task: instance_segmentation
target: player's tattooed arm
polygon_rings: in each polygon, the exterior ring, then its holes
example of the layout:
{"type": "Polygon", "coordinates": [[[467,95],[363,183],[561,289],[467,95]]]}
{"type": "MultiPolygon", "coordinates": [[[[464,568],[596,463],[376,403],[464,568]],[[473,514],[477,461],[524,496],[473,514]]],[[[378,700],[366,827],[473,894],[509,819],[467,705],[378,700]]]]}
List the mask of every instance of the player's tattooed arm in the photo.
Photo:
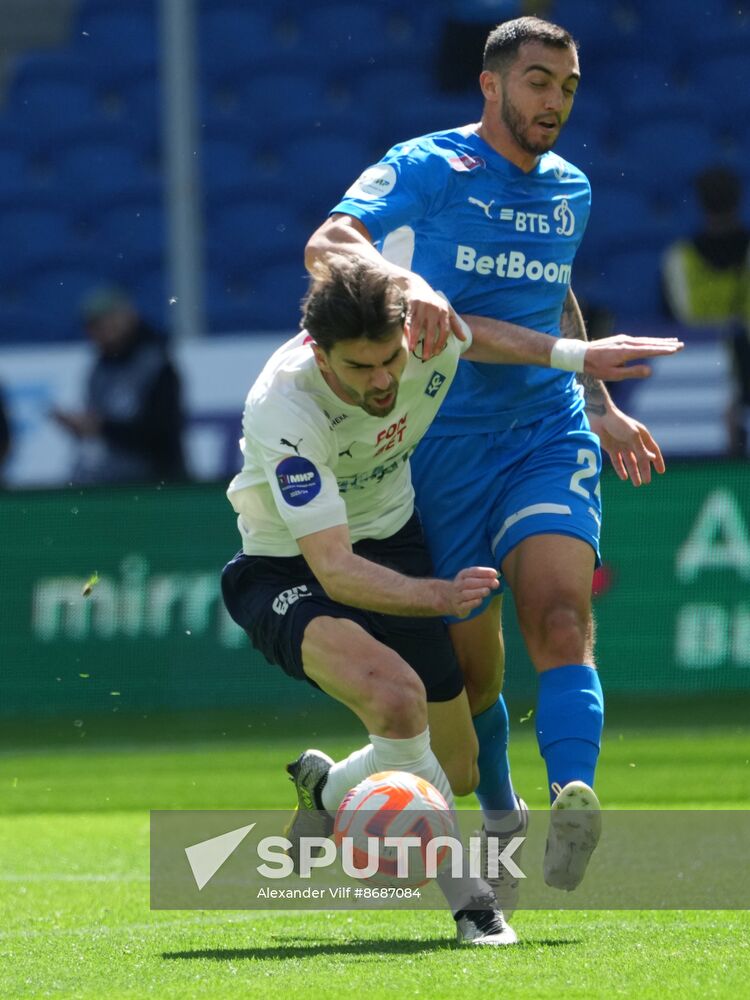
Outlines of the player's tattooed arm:
{"type": "MultiPolygon", "coordinates": [[[[584,390],[587,412],[591,415],[603,416],[612,405],[611,398],[603,382],[586,373],[578,373],[577,378],[584,390]]],[[[561,334],[564,338],[588,341],[585,325],[580,307],[574,294],[569,287],[563,309],[561,319],[561,334]]]]}

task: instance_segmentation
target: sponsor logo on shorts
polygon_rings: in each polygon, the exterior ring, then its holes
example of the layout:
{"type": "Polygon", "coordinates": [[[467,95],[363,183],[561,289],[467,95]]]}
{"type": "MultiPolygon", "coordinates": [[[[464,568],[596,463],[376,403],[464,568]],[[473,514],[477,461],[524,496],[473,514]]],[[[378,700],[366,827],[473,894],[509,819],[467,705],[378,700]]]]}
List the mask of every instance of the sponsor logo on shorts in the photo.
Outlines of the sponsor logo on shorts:
{"type": "Polygon", "coordinates": [[[306,458],[294,456],[283,459],[276,467],[276,477],[284,501],[289,505],[295,507],[303,506],[311,501],[319,494],[321,487],[321,480],[319,472],[313,463],[306,458]]]}
{"type": "Polygon", "coordinates": [[[306,585],[301,585],[296,587],[288,589],[280,593],[274,600],[272,606],[273,611],[280,616],[284,616],[290,607],[303,597],[312,596],[311,593],[306,585]]]}
{"type": "Polygon", "coordinates": [[[388,194],[395,186],[397,178],[396,172],[392,164],[380,163],[366,169],[346,192],[345,198],[356,198],[368,200],[372,200],[383,197],[388,194]]]}
{"type": "Polygon", "coordinates": [[[448,377],[436,370],[432,374],[429,382],[425,390],[425,394],[432,398],[435,397],[448,377]]]}
{"type": "Polygon", "coordinates": [[[526,279],[533,282],[541,280],[551,284],[569,285],[571,278],[571,265],[550,261],[545,263],[539,260],[527,258],[526,254],[521,251],[503,252],[495,256],[481,255],[472,246],[458,245],[455,263],[456,269],[481,275],[494,275],[498,277],[510,279],[526,279]]]}

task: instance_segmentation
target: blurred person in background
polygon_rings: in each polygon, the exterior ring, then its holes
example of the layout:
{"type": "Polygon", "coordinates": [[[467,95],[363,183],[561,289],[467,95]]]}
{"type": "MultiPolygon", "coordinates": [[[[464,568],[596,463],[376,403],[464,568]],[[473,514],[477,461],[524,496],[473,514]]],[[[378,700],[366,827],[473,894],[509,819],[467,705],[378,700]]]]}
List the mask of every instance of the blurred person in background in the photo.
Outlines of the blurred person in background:
{"type": "Polygon", "coordinates": [[[446,0],[444,6],[446,13],[441,29],[436,66],[436,78],[439,89],[446,93],[475,93],[477,75],[481,69],[481,60],[478,54],[482,52],[488,33],[500,22],[526,15],[545,17],[552,5],[552,0],[446,0]]]}
{"type": "Polygon", "coordinates": [[[54,409],[51,416],[77,439],[79,448],[71,480],[77,484],[178,481],[187,478],[181,437],[184,424],[179,376],[169,357],[165,340],[141,317],[132,301],[120,288],[103,287],[92,291],[84,300],[81,311],[83,324],[96,349],[96,357],[88,376],[84,409],[76,412],[54,409]]]}
{"type": "Polygon", "coordinates": [[[734,384],[732,397],[727,410],[727,424],[730,454],[735,457],[747,455],[748,427],[750,420],[750,232],[741,219],[740,211],[742,192],[740,177],[728,168],[716,165],[701,173],[696,180],[696,191],[703,217],[699,231],[689,238],[676,241],[667,248],[663,257],[662,277],[665,300],[670,316],[686,326],[714,327],[726,341],[730,354],[734,384]]]}

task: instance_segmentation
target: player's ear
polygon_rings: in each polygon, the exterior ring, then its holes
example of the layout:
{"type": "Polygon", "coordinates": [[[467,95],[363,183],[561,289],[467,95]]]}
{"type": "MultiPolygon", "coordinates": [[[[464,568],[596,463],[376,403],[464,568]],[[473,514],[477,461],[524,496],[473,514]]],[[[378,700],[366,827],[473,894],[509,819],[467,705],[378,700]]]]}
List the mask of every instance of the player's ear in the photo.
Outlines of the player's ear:
{"type": "Polygon", "coordinates": [[[481,89],[485,100],[492,102],[496,102],[500,100],[500,75],[488,70],[483,70],[480,75],[479,80],[481,89]]]}
{"type": "Polygon", "coordinates": [[[325,372],[330,371],[330,366],[326,354],[320,346],[314,342],[309,346],[311,346],[316,362],[320,370],[325,372]]]}

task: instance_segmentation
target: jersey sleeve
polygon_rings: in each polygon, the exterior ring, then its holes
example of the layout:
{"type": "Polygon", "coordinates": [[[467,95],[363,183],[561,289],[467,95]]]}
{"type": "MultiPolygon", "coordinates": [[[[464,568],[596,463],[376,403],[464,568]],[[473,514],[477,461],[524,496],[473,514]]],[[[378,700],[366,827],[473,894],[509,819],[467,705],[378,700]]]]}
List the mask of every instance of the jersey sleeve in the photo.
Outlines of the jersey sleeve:
{"type": "Polygon", "coordinates": [[[346,506],[340,495],[336,478],[330,466],[332,435],[324,415],[310,400],[268,396],[246,408],[243,424],[246,446],[251,442],[270,488],[277,511],[294,539],[347,522],[346,506]]]}
{"type": "Polygon", "coordinates": [[[407,143],[394,147],[382,160],[366,169],[347,191],[343,198],[332,210],[330,214],[343,213],[361,220],[367,228],[374,242],[379,243],[390,232],[429,214],[442,190],[439,180],[441,162],[427,150],[407,143]]]}

